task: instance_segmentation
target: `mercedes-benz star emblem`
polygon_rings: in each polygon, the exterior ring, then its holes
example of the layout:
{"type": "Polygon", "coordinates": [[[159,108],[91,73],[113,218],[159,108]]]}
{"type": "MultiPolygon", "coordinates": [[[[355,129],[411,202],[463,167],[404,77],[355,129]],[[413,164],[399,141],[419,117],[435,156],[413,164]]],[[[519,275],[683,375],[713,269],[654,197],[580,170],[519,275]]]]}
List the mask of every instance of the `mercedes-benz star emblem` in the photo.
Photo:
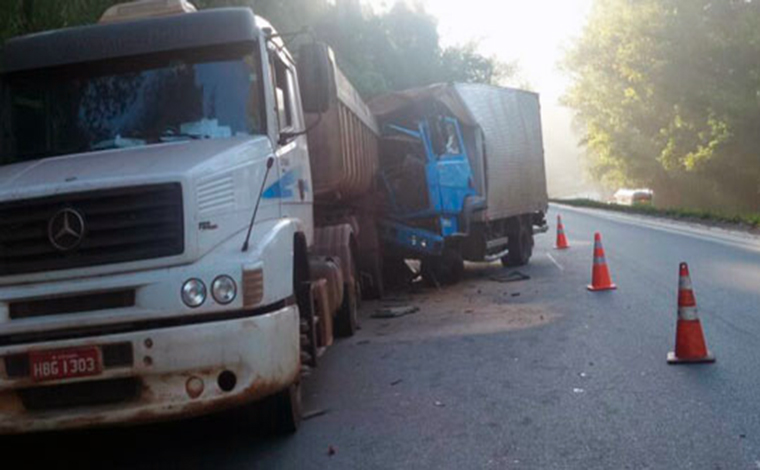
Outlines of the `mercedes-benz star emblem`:
{"type": "Polygon", "coordinates": [[[54,247],[61,251],[70,251],[77,247],[83,240],[85,233],[85,225],[83,216],[76,210],[69,208],[64,208],[57,212],[50,220],[48,226],[48,236],[49,240],[54,247]]]}

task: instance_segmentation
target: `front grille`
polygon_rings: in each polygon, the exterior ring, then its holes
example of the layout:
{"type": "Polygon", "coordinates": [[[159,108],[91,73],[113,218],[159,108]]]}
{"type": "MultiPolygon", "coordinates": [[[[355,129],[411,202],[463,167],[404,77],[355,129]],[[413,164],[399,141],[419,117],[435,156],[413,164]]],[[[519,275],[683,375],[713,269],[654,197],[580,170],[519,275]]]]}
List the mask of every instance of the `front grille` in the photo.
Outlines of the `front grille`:
{"type": "MultiPolygon", "coordinates": [[[[131,342],[120,342],[101,346],[101,353],[103,361],[103,367],[106,369],[126,367],[131,367],[133,364],[133,348],[131,342]]],[[[17,379],[29,377],[30,373],[30,363],[28,353],[8,355],[4,358],[6,375],[10,379],[17,379]]]]}
{"type": "Polygon", "coordinates": [[[38,272],[133,261],[181,254],[184,249],[184,235],[181,184],[177,183],[164,184],[66,194],[0,204],[0,275],[8,275],[38,272]],[[57,249],[49,237],[50,226],[57,228],[50,220],[69,208],[72,219],[80,215],[83,223],[81,242],[75,245],[76,237],[62,238],[57,249]]]}
{"type": "Polygon", "coordinates": [[[57,297],[13,302],[9,304],[9,315],[11,319],[18,319],[43,316],[86,312],[109,309],[133,307],[135,303],[135,290],[122,290],[120,291],[105,292],[73,296],[57,297]]]}
{"type": "Polygon", "coordinates": [[[128,402],[138,399],[140,395],[140,382],[134,378],[123,378],[107,380],[80,382],[61,385],[36,387],[20,390],[17,393],[27,411],[41,411],[111,404],[128,402]]]}

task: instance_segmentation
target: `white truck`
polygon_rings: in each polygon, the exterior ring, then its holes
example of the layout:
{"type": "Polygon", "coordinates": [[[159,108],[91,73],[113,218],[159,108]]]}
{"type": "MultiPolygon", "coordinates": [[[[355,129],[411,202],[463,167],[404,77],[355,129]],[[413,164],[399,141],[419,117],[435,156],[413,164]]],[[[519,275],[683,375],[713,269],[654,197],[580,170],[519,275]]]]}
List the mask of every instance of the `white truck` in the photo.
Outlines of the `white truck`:
{"type": "MultiPolygon", "coordinates": [[[[144,422],[191,416],[267,400],[278,430],[295,431],[300,418],[300,372],[303,364],[315,362],[317,348],[331,343],[333,321],[337,334],[353,334],[358,297],[357,224],[342,202],[343,213],[315,224],[314,193],[307,136],[336,103],[336,68],[328,49],[315,43],[306,48],[299,68],[272,26],[245,7],[198,11],[185,0],[144,0],[112,6],[97,25],[63,29],[12,39],[2,49],[0,87],[0,434],[144,422]]],[[[358,99],[341,109],[341,120],[354,123],[337,127],[335,138],[363,143],[359,156],[376,146],[371,115],[358,99]]]]}

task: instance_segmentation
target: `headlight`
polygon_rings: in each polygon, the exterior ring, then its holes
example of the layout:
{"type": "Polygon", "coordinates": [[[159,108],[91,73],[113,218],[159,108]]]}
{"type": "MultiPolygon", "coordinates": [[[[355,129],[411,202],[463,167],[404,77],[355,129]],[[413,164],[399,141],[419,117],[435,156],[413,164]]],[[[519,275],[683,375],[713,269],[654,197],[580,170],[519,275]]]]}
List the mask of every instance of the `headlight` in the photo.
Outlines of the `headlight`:
{"type": "Polygon", "coordinates": [[[183,284],[181,293],[183,302],[190,307],[197,307],[203,304],[206,299],[207,293],[205,284],[199,279],[192,278],[188,280],[183,284]]]}
{"type": "Polygon", "coordinates": [[[235,299],[237,292],[237,288],[233,279],[229,276],[225,275],[220,275],[212,282],[212,294],[214,299],[220,304],[228,304],[235,299]]]}

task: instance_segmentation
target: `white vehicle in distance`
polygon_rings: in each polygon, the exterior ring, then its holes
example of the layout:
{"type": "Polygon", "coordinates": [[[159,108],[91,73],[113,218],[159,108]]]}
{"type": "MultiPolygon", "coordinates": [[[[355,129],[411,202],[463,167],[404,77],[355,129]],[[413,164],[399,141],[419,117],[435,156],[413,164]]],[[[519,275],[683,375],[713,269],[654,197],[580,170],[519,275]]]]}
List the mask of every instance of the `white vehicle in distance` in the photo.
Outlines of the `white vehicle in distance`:
{"type": "Polygon", "coordinates": [[[651,189],[618,189],[613,196],[614,203],[621,205],[633,206],[636,205],[652,205],[654,193],[651,189]]]}

